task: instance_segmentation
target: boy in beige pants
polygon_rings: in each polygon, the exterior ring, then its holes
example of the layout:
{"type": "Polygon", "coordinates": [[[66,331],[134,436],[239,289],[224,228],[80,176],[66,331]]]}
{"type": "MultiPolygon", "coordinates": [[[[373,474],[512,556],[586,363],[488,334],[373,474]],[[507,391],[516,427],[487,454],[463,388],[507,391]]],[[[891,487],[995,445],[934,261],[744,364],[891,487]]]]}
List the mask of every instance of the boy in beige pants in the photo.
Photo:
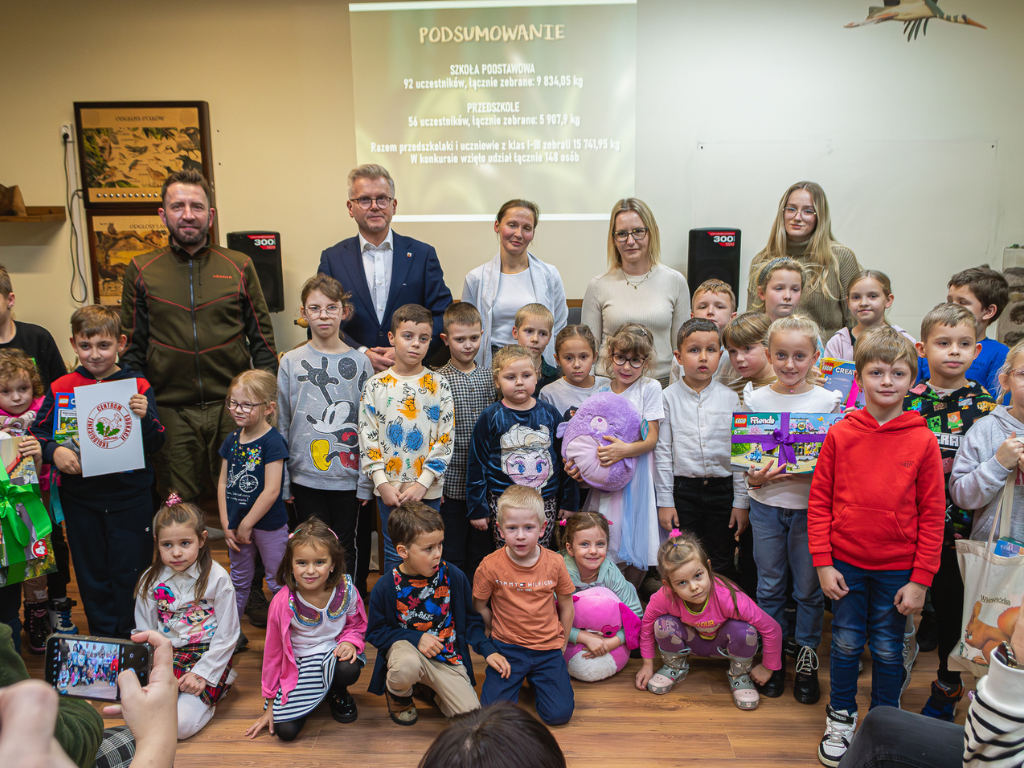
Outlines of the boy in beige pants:
{"type": "Polygon", "coordinates": [[[389,516],[388,532],[402,563],[379,577],[370,595],[366,639],[379,650],[369,688],[370,693],[385,694],[391,719],[399,725],[413,725],[418,717],[412,695],[437,706],[447,718],[479,708],[469,650],[470,644],[503,677],[509,677],[510,665],[485,635],[483,619],[473,607],[471,586],[462,571],[441,559],[444,527],[440,514],[422,502],[410,501],[394,509],[389,516]]]}

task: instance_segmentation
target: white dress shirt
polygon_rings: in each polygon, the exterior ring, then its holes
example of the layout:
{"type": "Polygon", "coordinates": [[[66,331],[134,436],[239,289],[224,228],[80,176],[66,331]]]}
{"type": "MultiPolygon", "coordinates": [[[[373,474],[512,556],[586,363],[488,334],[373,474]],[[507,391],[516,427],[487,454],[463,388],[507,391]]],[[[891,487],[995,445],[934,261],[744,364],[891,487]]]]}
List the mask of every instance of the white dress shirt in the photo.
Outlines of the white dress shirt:
{"type": "Polygon", "coordinates": [[[373,301],[378,322],[382,322],[389,294],[392,272],[394,252],[393,245],[393,231],[389,229],[386,237],[378,247],[370,243],[359,233],[358,237],[364,270],[370,294],[373,301]]]}
{"type": "Polygon", "coordinates": [[[656,475],[655,480],[658,507],[674,507],[673,487],[675,476],[696,478],[733,476],[733,507],[748,508],[749,502],[744,480],[744,472],[731,470],[731,428],[733,412],[741,410],[738,394],[714,379],[702,392],[695,392],[681,379],[663,390],[665,417],[661,423],[655,454],[656,475]]]}

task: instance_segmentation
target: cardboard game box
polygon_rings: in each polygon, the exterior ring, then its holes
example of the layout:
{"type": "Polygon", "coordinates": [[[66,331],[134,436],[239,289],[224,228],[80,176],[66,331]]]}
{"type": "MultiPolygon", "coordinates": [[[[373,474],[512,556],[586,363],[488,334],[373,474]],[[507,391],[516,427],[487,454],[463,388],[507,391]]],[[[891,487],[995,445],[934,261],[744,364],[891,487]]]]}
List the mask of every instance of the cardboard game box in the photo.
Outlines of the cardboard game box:
{"type": "Polygon", "coordinates": [[[829,358],[824,358],[819,363],[821,372],[825,380],[823,388],[830,391],[837,390],[842,391],[844,407],[863,407],[863,399],[854,377],[855,371],[855,362],[829,358]]]}
{"type": "Polygon", "coordinates": [[[733,414],[731,464],[733,469],[745,470],[751,467],[761,469],[771,460],[785,462],[785,473],[796,474],[812,473],[824,438],[831,425],[843,418],[843,414],[823,413],[743,412],[733,414]]]}

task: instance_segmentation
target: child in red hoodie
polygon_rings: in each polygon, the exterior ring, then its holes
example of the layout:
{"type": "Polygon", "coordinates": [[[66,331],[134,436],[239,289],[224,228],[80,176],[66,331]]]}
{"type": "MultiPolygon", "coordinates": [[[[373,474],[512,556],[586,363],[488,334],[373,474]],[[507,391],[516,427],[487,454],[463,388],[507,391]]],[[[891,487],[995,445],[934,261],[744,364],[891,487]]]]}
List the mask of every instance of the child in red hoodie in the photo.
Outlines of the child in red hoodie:
{"type": "Polygon", "coordinates": [[[859,337],[854,356],[857,382],[865,396],[866,408],[853,412],[829,430],[816,463],[807,510],[809,548],[824,594],[833,600],[831,667],[831,701],[827,709],[827,728],[818,750],[819,759],[825,766],[837,766],[848,748],[856,726],[858,664],[865,642],[869,643],[874,665],[871,706],[898,706],[904,672],[902,654],[905,617],[920,609],[938,566],[943,533],[945,506],[942,463],[937,443],[919,413],[902,410],[902,401],[916,377],[916,351],[897,330],[878,326],[859,337]]]}

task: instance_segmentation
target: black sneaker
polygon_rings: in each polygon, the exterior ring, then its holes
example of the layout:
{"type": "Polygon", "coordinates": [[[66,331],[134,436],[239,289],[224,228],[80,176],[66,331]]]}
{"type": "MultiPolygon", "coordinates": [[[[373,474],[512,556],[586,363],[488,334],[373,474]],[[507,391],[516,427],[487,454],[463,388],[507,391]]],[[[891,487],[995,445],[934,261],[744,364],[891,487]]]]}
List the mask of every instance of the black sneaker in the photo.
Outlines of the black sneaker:
{"type": "Polygon", "coordinates": [[[785,654],[792,658],[796,659],[801,648],[793,636],[790,636],[785,639],[783,650],[785,654]]]}
{"type": "Polygon", "coordinates": [[[784,653],[781,657],[782,666],[779,670],[773,671],[767,683],[757,686],[760,695],[770,698],[777,698],[783,695],[784,689],[786,666],[786,657],[784,653]]]}
{"type": "Polygon", "coordinates": [[[328,695],[328,702],[330,711],[334,720],[340,723],[350,723],[355,721],[358,717],[358,711],[356,703],[351,694],[347,690],[341,693],[331,691],[328,695]]]}
{"type": "Polygon", "coordinates": [[[52,632],[47,602],[24,602],[25,623],[24,627],[28,640],[28,645],[30,652],[36,655],[44,653],[47,638],[52,632]]]}
{"type": "Polygon", "coordinates": [[[938,645],[938,623],[934,611],[924,611],[917,632],[917,643],[919,651],[927,653],[936,649],[938,645]]]}
{"type": "Polygon", "coordinates": [[[818,677],[818,659],[814,650],[808,646],[803,646],[798,653],[795,672],[794,697],[800,703],[811,705],[817,703],[820,698],[820,687],[818,677]]]}
{"type": "Polygon", "coordinates": [[[57,634],[72,635],[79,634],[77,625],[73,622],[71,615],[72,609],[77,603],[77,602],[66,597],[59,599],[50,599],[48,606],[48,613],[53,633],[57,634]]]}
{"type": "Polygon", "coordinates": [[[239,636],[235,646],[234,653],[238,653],[243,651],[247,649],[249,641],[243,632],[239,631],[239,636]]]}
{"type": "Polygon", "coordinates": [[[245,609],[245,614],[247,615],[252,626],[259,628],[266,628],[269,607],[269,603],[262,589],[252,589],[249,594],[245,609]]]}

